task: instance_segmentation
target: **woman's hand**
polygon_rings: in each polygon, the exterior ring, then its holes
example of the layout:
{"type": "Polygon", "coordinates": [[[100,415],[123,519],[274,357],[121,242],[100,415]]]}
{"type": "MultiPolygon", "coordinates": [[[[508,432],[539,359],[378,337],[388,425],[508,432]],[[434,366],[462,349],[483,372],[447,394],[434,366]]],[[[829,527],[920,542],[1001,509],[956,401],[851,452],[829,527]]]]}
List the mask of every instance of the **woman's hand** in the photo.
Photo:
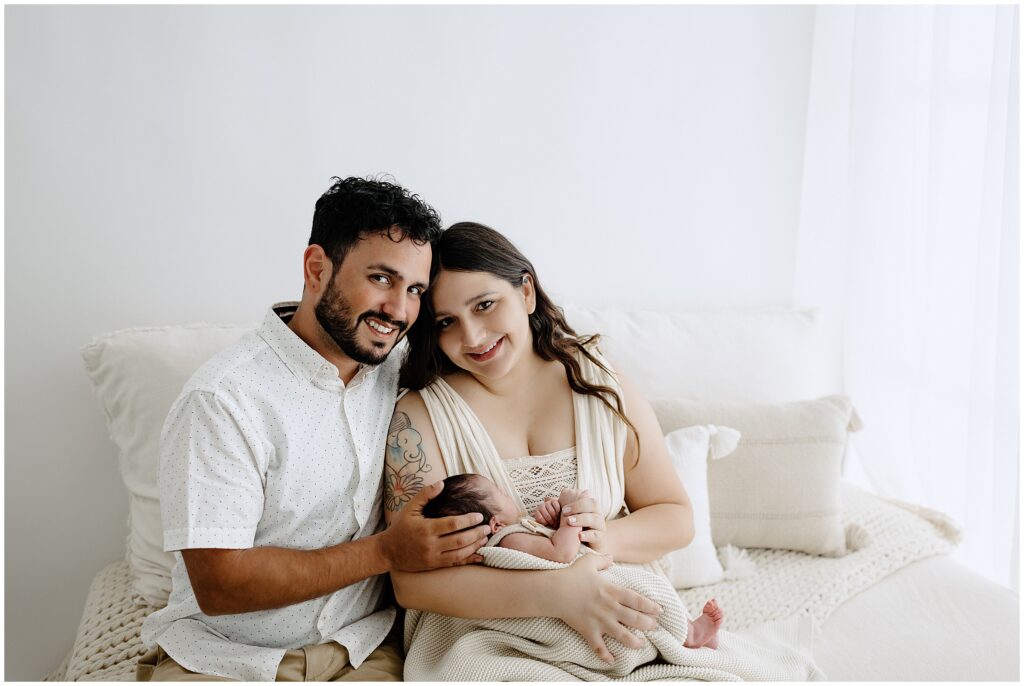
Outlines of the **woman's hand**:
{"type": "Polygon", "coordinates": [[[658,625],[656,618],[663,609],[655,602],[631,590],[621,587],[597,573],[610,565],[610,559],[601,556],[588,554],[583,556],[570,566],[558,572],[558,607],[553,608],[553,614],[580,633],[600,658],[610,664],[614,664],[614,659],[605,642],[605,635],[630,648],[642,648],[644,641],[630,632],[629,627],[645,631],[654,630],[658,625]]]}
{"type": "MultiPolygon", "coordinates": [[[[594,550],[605,555],[613,556],[606,529],[606,521],[603,514],[599,510],[596,502],[590,495],[588,490],[575,491],[576,498],[570,501],[568,496],[562,504],[561,513],[561,524],[571,526],[582,526],[583,530],[580,535],[580,540],[594,550]]],[[[561,495],[566,496],[570,489],[566,489],[561,495]]]]}

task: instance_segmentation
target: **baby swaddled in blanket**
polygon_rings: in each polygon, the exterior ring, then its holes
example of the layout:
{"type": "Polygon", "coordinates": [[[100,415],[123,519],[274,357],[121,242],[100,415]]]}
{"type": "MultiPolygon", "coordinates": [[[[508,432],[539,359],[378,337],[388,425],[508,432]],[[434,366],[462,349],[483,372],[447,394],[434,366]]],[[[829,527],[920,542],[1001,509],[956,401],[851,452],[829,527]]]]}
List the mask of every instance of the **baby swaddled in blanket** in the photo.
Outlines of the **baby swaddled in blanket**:
{"type": "MultiPolygon", "coordinates": [[[[641,648],[630,648],[609,637],[606,643],[615,660],[611,665],[599,658],[581,635],[559,619],[551,617],[468,619],[409,609],[405,623],[406,681],[508,681],[611,680],[796,681],[825,679],[810,657],[810,626],[808,618],[764,625],[756,632],[738,634],[719,629],[725,616],[712,599],[697,620],[691,620],[678,595],[664,576],[638,565],[615,564],[608,560],[601,573],[617,584],[645,596],[662,606],[658,628],[644,632],[632,631],[644,642],[641,648]]],[[[552,498],[538,507],[531,518],[518,511],[513,499],[489,480],[475,473],[446,478],[443,491],[423,507],[424,517],[479,511],[491,522],[493,535],[479,552],[487,566],[510,570],[547,570],[564,568],[583,555],[601,555],[579,542],[580,527],[573,526],[570,517],[556,529],[563,504],[552,498]]],[[[566,502],[580,497],[580,493],[562,492],[566,502]]]]}
{"type": "MultiPolygon", "coordinates": [[[[531,518],[519,511],[514,499],[489,479],[479,474],[461,474],[445,478],[443,491],[423,508],[423,516],[431,518],[479,512],[491,527],[492,535],[485,547],[499,547],[517,550],[542,559],[560,563],[570,563],[583,554],[601,555],[580,541],[581,526],[572,526],[572,519],[562,522],[560,509],[583,496],[577,489],[564,489],[558,499],[550,498],[538,506],[531,518]]],[[[676,637],[685,648],[716,648],[718,644],[718,631],[725,615],[712,598],[704,606],[702,615],[695,621],[687,620],[685,635],[676,637]]]]}

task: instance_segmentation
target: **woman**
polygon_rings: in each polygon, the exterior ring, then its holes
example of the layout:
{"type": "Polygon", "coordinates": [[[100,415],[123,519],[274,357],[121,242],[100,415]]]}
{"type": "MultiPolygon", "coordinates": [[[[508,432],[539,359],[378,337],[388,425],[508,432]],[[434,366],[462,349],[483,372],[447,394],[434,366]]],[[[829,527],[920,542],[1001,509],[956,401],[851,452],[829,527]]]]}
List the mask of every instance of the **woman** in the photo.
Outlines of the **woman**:
{"type": "MultiPolygon", "coordinates": [[[[436,249],[439,268],[419,317],[409,333],[410,350],[400,384],[412,390],[399,401],[392,424],[385,473],[385,515],[388,522],[417,491],[454,473],[480,472],[516,496],[525,512],[566,488],[586,489],[590,493],[564,509],[561,517],[582,528],[582,541],[618,562],[651,563],[692,541],[693,527],[690,501],[672,466],[654,413],[636,387],[613,371],[595,347],[596,336],[579,338],[541,288],[532,264],[501,234],[480,224],[458,223],[444,232],[436,249]]],[[[634,648],[641,642],[625,628],[651,629],[658,609],[649,601],[598,576],[598,556],[588,555],[565,570],[516,572],[474,566],[392,575],[397,600],[402,606],[461,617],[557,616],[581,633],[599,656],[612,663],[603,635],[634,648]]]]}

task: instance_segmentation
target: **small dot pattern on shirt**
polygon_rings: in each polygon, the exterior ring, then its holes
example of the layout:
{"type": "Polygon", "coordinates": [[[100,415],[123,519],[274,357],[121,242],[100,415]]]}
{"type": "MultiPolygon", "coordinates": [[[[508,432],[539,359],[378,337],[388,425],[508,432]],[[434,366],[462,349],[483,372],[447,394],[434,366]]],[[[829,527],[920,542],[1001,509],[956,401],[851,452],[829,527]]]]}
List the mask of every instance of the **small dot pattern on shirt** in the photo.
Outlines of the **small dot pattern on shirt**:
{"type": "MultiPolygon", "coordinates": [[[[398,371],[405,348],[396,349],[379,367],[363,367],[347,386],[338,378],[338,370],[293,333],[282,319],[295,311],[294,302],[272,307],[261,327],[209,361],[190,379],[171,409],[161,435],[160,488],[165,549],[277,547],[319,549],[375,533],[382,522],[381,483],[386,434],[395,403],[398,371]]],[[[348,648],[353,665],[357,665],[382,642],[395,619],[395,609],[384,607],[384,577],[373,577],[323,597],[274,610],[210,617],[200,612],[180,554],[176,551],[169,605],[146,619],[141,636],[148,647],[159,643],[176,661],[193,671],[245,680],[273,680],[284,650],[335,640],[348,648]]]]}

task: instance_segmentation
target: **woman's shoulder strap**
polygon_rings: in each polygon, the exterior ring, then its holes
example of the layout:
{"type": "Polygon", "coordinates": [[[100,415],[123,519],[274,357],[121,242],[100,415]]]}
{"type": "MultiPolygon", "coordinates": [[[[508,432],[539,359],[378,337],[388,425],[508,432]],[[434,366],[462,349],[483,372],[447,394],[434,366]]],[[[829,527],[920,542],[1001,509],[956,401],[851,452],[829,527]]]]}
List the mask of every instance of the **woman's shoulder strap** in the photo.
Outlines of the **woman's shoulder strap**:
{"type": "Polygon", "coordinates": [[[477,473],[486,476],[507,492],[514,492],[502,465],[501,459],[486,429],[467,402],[443,379],[439,379],[419,392],[428,411],[447,474],[477,473]]]}
{"type": "Polygon", "coordinates": [[[614,367],[599,349],[597,337],[583,338],[580,346],[575,349],[574,356],[579,364],[584,377],[588,382],[600,385],[609,385],[619,391],[619,386],[614,367]]]}

